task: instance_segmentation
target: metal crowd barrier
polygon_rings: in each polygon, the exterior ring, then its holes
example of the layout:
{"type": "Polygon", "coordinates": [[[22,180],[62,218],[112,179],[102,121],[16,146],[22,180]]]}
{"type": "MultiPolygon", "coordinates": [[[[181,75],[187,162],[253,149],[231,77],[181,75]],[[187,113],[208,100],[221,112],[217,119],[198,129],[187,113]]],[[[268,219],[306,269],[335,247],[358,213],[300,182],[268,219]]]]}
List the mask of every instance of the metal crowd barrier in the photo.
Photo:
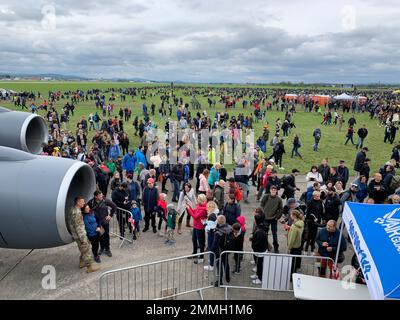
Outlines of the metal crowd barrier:
{"type": "Polygon", "coordinates": [[[228,300],[228,289],[271,290],[269,291],[293,292],[292,273],[296,272],[292,270],[292,265],[297,259],[301,259],[301,264],[296,273],[314,276],[320,276],[321,261],[325,260],[327,265],[325,277],[330,277],[330,271],[329,265],[334,265],[334,260],[328,257],[314,256],[308,256],[284,254],[263,253],[232,251],[224,251],[215,263],[218,268],[218,275],[223,274],[219,287],[225,288],[225,299],[228,300]],[[257,259],[263,257],[263,271],[261,284],[254,284],[251,276],[256,274],[257,264],[257,259]],[[229,284],[226,279],[226,267],[219,261],[227,261],[228,261],[230,276],[229,284]],[[239,273],[234,273],[237,259],[241,259],[239,273]]]}
{"type": "Polygon", "coordinates": [[[130,211],[121,208],[117,208],[117,212],[116,213],[112,218],[109,223],[110,230],[109,231],[110,237],[113,236],[119,238],[121,241],[119,248],[123,246],[126,241],[130,244],[134,243],[132,238],[134,234],[130,233],[128,223],[129,225],[128,219],[132,216],[130,211]],[[124,234],[124,236],[123,237],[121,233],[122,230],[124,234]]]}
{"type": "Polygon", "coordinates": [[[100,295],[100,300],[155,300],[170,299],[182,295],[194,292],[198,292],[203,301],[203,295],[202,291],[214,287],[215,279],[215,272],[204,270],[204,266],[209,259],[211,255],[215,256],[213,252],[204,252],[206,253],[180,257],[154,262],[148,263],[126,268],[118,269],[106,272],[102,274],[99,281],[100,295]],[[205,263],[195,264],[193,259],[188,259],[188,257],[197,258],[203,255],[205,263]]]}

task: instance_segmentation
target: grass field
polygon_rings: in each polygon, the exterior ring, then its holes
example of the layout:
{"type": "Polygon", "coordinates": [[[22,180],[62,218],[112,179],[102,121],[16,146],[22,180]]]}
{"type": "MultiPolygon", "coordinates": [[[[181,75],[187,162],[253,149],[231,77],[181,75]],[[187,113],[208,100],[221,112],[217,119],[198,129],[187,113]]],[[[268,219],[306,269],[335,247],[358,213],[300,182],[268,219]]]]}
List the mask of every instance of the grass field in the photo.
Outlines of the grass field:
{"type": "MultiPolygon", "coordinates": [[[[347,125],[344,125],[342,131],[333,126],[327,127],[321,125],[322,116],[315,113],[305,113],[299,105],[293,119],[296,127],[285,140],[286,154],[283,159],[284,173],[288,172],[295,167],[305,174],[313,164],[319,164],[324,157],[328,157],[330,165],[337,165],[340,159],[345,160],[352,174],[357,149],[349,144],[344,146],[347,125]],[[299,150],[305,160],[290,157],[294,134],[299,134],[303,146],[299,150]],[[314,140],[311,134],[316,127],[320,127],[322,131],[322,137],[318,152],[313,151],[314,140]]],[[[159,86],[163,84],[140,84],[116,82],[101,83],[89,82],[1,82],[0,87],[17,91],[38,91],[47,98],[48,91],[88,90],[96,88],[101,89],[155,86],[159,86]]],[[[355,132],[363,124],[367,125],[369,133],[365,144],[370,150],[367,156],[372,159],[372,171],[378,170],[390,157],[393,145],[383,143],[384,128],[378,126],[376,120],[370,120],[367,113],[357,113],[355,117],[357,121],[355,132]]],[[[154,120],[160,128],[164,127],[165,121],[158,116],[158,108],[161,98],[158,95],[142,100],[137,96],[134,101],[128,96],[125,102],[115,101],[116,108],[114,114],[118,112],[120,107],[130,106],[133,111],[133,119],[136,114],[143,119],[141,107],[145,101],[148,107],[155,102],[156,110],[154,120]]],[[[79,118],[83,115],[87,118],[90,113],[96,110],[94,101],[90,101],[78,103],[74,116],[70,118],[69,129],[75,129],[79,118]]],[[[224,106],[217,101],[216,108],[208,109],[207,98],[200,96],[197,97],[203,108],[213,118],[216,111],[225,111],[224,106]]],[[[275,111],[267,112],[267,120],[271,126],[270,139],[274,131],[274,123],[277,118],[284,119],[284,113],[275,111]]],[[[133,135],[134,130],[132,124],[125,124],[124,128],[129,136],[132,147],[138,147],[139,139],[133,135]]],[[[236,109],[227,110],[231,116],[240,113],[247,115],[252,114],[253,108],[243,109],[239,102],[236,109]]],[[[255,139],[262,134],[263,123],[254,123],[255,139]]],[[[175,93],[178,97],[182,96],[185,102],[190,102],[191,97],[184,96],[182,90],[176,88],[175,93]]],[[[15,110],[21,110],[10,103],[1,101],[2,106],[15,110]]],[[[61,100],[55,103],[57,111],[61,109],[68,100],[61,100]]],[[[176,110],[175,106],[171,119],[176,120],[176,110]]],[[[346,123],[350,116],[347,112],[344,116],[346,123]]],[[[270,145],[267,149],[268,156],[272,153],[270,145]]],[[[355,133],[354,142],[356,143],[358,137],[355,133]]],[[[89,141],[93,134],[93,130],[89,135],[89,141]]],[[[39,111],[42,116],[45,111],[39,111]]],[[[106,94],[107,100],[110,94],[106,94]]],[[[198,86],[203,88],[206,86],[198,86]]]]}

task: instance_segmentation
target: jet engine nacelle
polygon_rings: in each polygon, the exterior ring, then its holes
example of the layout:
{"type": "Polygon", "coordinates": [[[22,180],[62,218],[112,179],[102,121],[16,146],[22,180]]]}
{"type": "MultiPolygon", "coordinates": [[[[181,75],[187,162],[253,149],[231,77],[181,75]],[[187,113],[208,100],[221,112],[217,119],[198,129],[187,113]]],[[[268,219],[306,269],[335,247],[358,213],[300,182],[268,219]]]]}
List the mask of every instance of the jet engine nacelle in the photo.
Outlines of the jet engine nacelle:
{"type": "Polygon", "coordinates": [[[24,112],[11,111],[0,106],[0,146],[4,146],[28,152],[34,154],[39,154],[42,150],[42,143],[48,143],[48,131],[45,120],[41,117],[37,115],[24,112]]]}
{"type": "Polygon", "coordinates": [[[72,239],[67,222],[70,210],[73,206],[75,197],[82,196],[87,200],[91,198],[96,188],[95,176],[91,167],[82,162],[68,159],[36,155],[30,153],[40,153],[42,143],[47,142],[47,130],[45,121],[39,116],[21,112],[13,112],[6,109],[0,108],[0,247],[18,249],[37,249],[55,247],[70,243],[72,239]],[[20,150],[29,150],[30,154],[20,150]]]}

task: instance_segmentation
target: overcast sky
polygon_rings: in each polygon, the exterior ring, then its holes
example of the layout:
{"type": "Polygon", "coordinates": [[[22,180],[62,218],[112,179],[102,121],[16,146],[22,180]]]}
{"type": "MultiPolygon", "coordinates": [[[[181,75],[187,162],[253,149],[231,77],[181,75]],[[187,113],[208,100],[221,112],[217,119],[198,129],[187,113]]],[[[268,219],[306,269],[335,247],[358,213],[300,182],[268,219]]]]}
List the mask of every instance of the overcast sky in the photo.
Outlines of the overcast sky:
{"type": "Polygon", "coordinates": [[[311,0],[307,1],[283,0],[276,1],[256,0],[133,0],[112,1],[96,0],[48,1],[26,0],[22,1],[0,0],[0,73],[56,73],[95,77],[142,78],[156,80],[206,82],[272,82],[287,81],[355,83],[382,82],[400,83],[400,7],[397,0],[339,0],[331,1],[311,0]]]}

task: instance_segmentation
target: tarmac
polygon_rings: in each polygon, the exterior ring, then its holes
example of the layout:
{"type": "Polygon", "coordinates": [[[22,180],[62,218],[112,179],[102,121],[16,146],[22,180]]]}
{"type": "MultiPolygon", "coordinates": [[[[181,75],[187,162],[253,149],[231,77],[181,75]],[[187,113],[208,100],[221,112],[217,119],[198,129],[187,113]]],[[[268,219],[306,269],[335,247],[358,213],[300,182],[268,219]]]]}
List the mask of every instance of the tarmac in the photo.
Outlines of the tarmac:
{"type": "MultiPolygon", "coordinates": [[[[75,243],[56,248],[37,250],[20,250],[0,249],[0,299],[73,300],[95,300],[100,298],[99,289],[99,280],[102,273],[112,270],[181,256],[190,255],[192,251],[191,228],[182,227],[183,235],[175,234],[176,244],[169,246],[164,244],[164,238],[160,237],[152,232],[142,233],[138,240],[131,244],[126,243],[119,249],[120,239],[112,238],[111,244],[112,258],[101,255],[101,271],[87,274],[85,269],[79,269],[79,253],[75,243]],[[48,272],[47,266],[53,266],[56,274],[55,289],[46,289],[46,276],[48,272]]],[[[254,300],[294,299],[293,294],[289,292],[281,292],[229,289],[229,299],[254,300]]],[[[246,216],[246,226],[250,231],[253,221],[253,213],[258,204],[255,199],[256,189],[252,187],[249,196],[249,204],[241,203],[242,214],[246,216]]],[[[220,288],[204,290],[204,298],[211,300],[224,300],[224,290],[220,288]]],[[[281,226],[278,226],[278,239],[281,254],[287,252],[287,242],[286,233],[281,226]]],[[[305,176],[297,176],[296,181],[301,190],[305,190],[305,176]]],[[[353,249],[350,244],[345,254],[346,258],[344,265],[349,262],[353,254],[353,249]]],[[[193,293],[178,297],[178,299],[199,299],[199,293],[193,293]]],[[[252,251],[249,239],[250,232],[246,233],[244,251],[252,251]]],[[[172,186],[167,184],[169,202],[171,200],[172,192],[172,186]]],[[[269,240],[272,244],[272,236],[270,231],[269,240]]],[[[300,198],[300,192],[297,192],[296,198],[300,198]]]]}

